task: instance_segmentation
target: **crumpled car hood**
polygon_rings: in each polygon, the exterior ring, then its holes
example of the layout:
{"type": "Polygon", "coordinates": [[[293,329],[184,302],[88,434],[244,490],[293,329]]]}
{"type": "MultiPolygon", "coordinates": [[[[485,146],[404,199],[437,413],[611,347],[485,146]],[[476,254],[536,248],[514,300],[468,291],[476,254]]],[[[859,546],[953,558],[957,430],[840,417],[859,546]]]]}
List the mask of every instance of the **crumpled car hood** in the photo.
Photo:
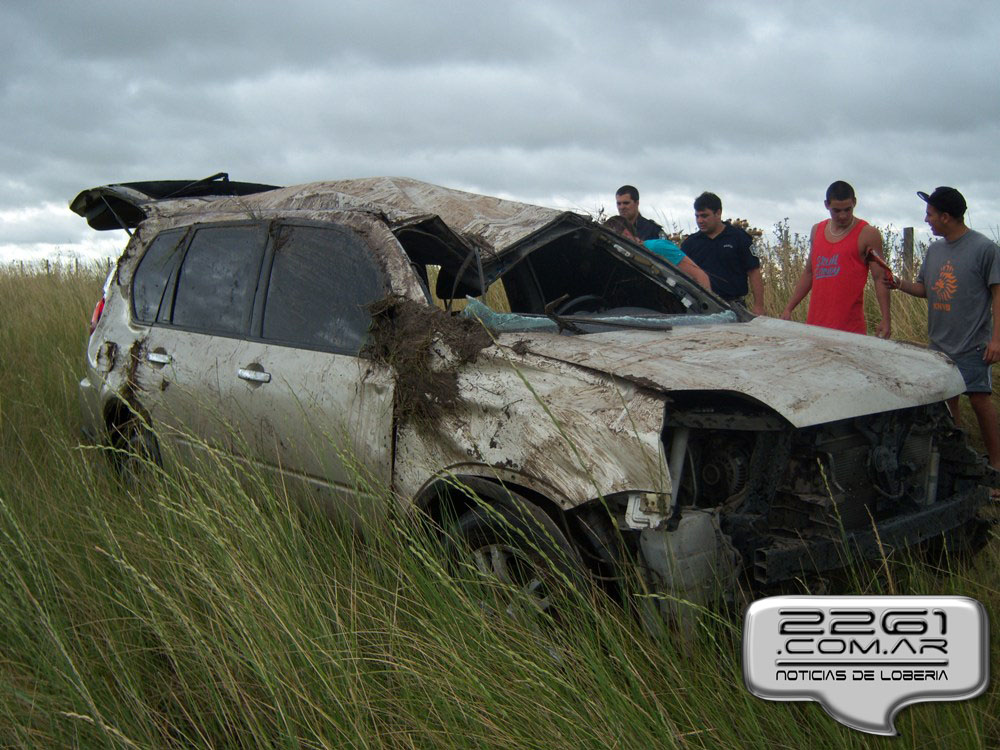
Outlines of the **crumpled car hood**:
{"type": "Polygon", "coordinates": [[[512,333],[501,336],[499,342],[549,359],[596,370],[663,391],[716,390],[744,394],[770,407],[798,428],[869,414],[941,401],[964,391],[964,382],[956,367],[942,355],[916,346],[759,316],[748,323],[683,327],[667,331],[619,331],[579,336],[560,336],[549,334],[512,333]]]}

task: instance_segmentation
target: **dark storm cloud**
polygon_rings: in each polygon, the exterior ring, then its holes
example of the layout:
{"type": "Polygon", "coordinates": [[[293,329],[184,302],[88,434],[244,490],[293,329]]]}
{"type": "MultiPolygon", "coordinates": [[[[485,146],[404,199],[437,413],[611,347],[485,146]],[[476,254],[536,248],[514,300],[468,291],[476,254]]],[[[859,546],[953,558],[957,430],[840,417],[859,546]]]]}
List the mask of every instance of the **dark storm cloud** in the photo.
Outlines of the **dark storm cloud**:
{"type": "Polygon", "coordinates": [[[727,206],[764,227],[788,215],[802,232],[822,215],[821,194],[832,179],[847,179],[857,186],[866,217],[882,222],[919,224],[923,213],[912,192],[950,182],[965,191],[980,229],[1000,223],[1000,186],[993,173],[1000,136],[1000,101],[993,78],[1000,59],[995,40],[999,26],[991,5],[976,3],[633,3],[626,7],[594,2],[498,3],[487,6],[463,2],[164,3],[104,2],[73,4],[12,2],[0,9],[0,98],[5,116],[0,126],[0,244],[81,243],[93,235],[79,219],[36,220],[42,206],[50,215],[82,188],[109,182],[168,177],[198,177],[227,169],[234,178],[286,184],[325,178],[393,173],[543,203],[595,209],[612,205],[609,193],[624,181],[642,186],[644,208],[689,220],[691,196],[706,188],[722,193],[727,206]]]}

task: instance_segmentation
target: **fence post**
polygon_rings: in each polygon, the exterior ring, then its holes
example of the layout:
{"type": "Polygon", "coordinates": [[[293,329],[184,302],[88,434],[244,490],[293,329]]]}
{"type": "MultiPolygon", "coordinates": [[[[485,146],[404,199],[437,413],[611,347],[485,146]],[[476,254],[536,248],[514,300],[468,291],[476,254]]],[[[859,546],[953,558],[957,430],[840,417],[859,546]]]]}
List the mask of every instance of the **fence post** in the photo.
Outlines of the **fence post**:
{"type": "Polygon", "coordinates": [[[903,227],[903,276],[907,281],[912,280],[913,276],[914,233],[914,227],[903,227]]]}

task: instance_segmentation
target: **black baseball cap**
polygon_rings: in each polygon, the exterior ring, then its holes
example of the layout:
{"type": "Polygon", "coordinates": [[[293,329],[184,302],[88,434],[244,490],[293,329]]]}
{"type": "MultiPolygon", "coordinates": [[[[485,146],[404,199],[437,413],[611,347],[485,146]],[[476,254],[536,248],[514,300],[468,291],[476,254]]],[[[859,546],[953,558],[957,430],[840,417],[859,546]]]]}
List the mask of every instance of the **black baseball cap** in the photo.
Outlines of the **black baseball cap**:
{"type": "Polygon", "coordinates": [[[940,212],[948,214],[956,218],[964,217],[967,207],[965,199],[957,189],[945,186],[939,186],[930,195],[921,191],[916,192],[920,198],[940,212]]]}

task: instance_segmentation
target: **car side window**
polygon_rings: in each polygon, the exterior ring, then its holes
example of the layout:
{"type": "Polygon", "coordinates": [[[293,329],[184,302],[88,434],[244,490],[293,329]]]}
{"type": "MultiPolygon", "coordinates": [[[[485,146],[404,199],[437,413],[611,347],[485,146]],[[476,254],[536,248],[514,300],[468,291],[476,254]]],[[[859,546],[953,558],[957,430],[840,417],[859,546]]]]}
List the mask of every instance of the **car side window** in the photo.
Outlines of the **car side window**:
{"type": "Polygon", "coordinates": [[[183,247],[184,230],[169,230],[159,234],[149,245],[137,267],[132,279],[132,302],[134,319],[140,322],[152,323],[156,318],[167,282],[172,275],[181,256],[183,247]]]}
{"type": "Polygon", "coordinates": [[[187,327],[215,334],[240,336],[247,333],[267,235],[265,225],[255,223],[251,224],[200,227],[194,234],[181,266],[177,281],[171,321],[174,325],[187,327]]]}
{"type": "Polygon", "coordinates": [[[356,355],[365,343],[371,320],[368,305],[386,295],[382,277],[367,245],[356,233],[344,227],[288,225],[282,227],[276,242],[262,322],[262,337],[277,342],[356,355]]]}

